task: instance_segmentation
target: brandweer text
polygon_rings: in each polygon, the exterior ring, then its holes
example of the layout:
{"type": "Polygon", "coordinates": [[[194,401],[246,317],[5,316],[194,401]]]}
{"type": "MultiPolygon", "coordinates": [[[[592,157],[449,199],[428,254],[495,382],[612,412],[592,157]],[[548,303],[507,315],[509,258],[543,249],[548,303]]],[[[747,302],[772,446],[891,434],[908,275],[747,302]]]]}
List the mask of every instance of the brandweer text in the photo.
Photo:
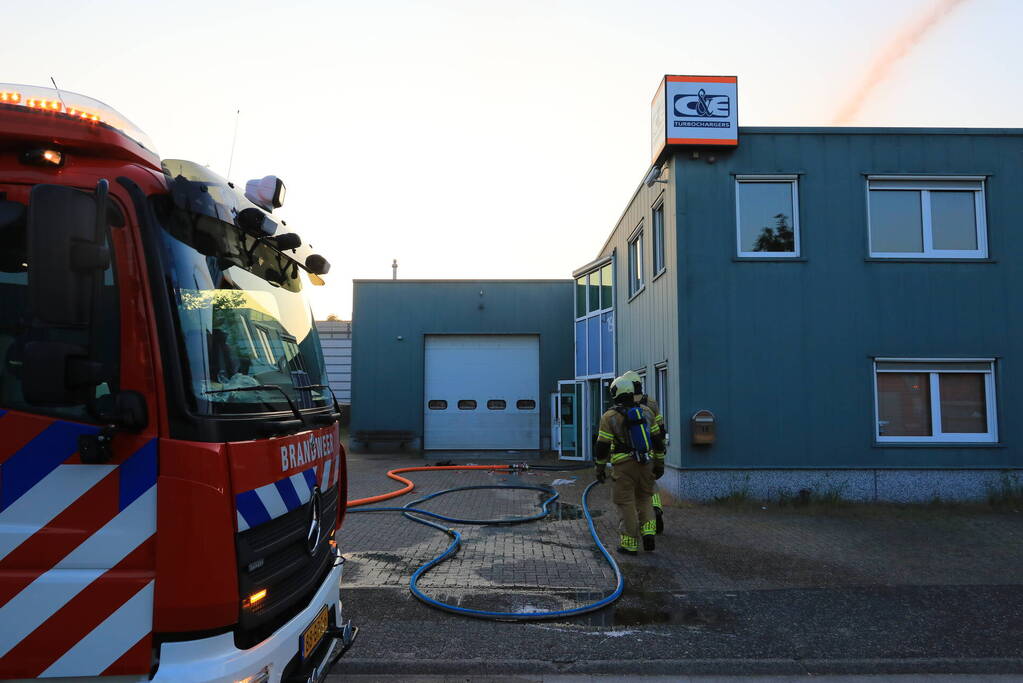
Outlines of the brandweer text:
{"type": "Polygon", "coordinates": [[[286,446],[281,446],[280,450],[282,471],[308,464],[321,458],[332,456],[334,452],[334,443],[333,434],[326,434],[321,436],[313,436],[306,440],[286,446]]]}

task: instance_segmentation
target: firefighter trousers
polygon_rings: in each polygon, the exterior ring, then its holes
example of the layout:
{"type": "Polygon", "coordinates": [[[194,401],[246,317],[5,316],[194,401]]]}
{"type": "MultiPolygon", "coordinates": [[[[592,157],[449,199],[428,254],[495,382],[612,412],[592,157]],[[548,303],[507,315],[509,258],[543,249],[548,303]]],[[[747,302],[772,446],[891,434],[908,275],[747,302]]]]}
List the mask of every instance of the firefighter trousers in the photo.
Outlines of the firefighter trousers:
{"type": "Polygon", "coordinates": [[[651,500],[654,490],[653,462],[642,464],[631,458],[613,465],[612,475],[613,483],[612,500],[618,509],[620,517],[620,530],[622,546],[629,550],[637,548],[640,535],[655,534],[655,517],[651,500]]]}

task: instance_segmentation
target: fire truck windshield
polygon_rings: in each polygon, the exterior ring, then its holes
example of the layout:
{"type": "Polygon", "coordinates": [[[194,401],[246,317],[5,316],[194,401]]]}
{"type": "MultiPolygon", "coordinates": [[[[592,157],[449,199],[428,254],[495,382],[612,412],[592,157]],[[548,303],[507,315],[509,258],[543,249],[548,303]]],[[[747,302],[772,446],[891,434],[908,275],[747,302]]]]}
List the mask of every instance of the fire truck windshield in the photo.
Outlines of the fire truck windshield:
{"type": "Polygon", "coordinates": [[[249,205],[227,183],[204,168],[180,162],[165,162],[165,169],[172,178],[172,197],[153,197],[153,205],[163,227],[160,258],[176,318],[177,337],[186,383],[195,410],[201,414],[243,414],[290,410],[279,389],[254,390],[250,387],[273,385],[283,390],[299,408],[327,407],[329,398],[322,390],[301,388],[326,383],[323,359],[309,304],[303,291],[302,270],[296,261],[272,247],[268,241],[246,233],[223,218],[249,205]]]}

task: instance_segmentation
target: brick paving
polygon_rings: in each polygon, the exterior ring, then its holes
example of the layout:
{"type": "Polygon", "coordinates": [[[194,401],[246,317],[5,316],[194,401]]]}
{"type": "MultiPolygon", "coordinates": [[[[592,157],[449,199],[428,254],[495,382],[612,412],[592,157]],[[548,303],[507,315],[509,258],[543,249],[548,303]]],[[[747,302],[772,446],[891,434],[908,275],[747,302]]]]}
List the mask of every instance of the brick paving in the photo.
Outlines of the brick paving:
{"type": "MultiPolygon", "coordinates": [[[[719,591],[887,585],[1017,585],[1023,582],[1023,513],[993,513],[980,508],[944,509],[855,506],[822,512],[750,504],[741,509],[718,506],[669,503],[666,509],[667,533],[658,538],[658,551],[618,560],[632,591],[719,591]]],[[[464,534],[461,553],[428,573],[420,584],[438,595],[454,595],[460,589],[480,589],[491,596],[511,591],[547,596],[550,606],[570,607],[613,585],[613,575],[592,544],[584,520],[576,518],[582,490],[593,478],[590,470],[567,473],[416,472],[409,475],[416,484],[416,492],[379,505],[400,505],[433,491],[458,486],[513,483],[549,484],[556,479],[577,479],[574,484],[556,486],[562,497],[551,519],[514,526],[452,525],[464,534]]],[[[343,586],[350,588],[404,587],[415,569],[442,551],[450,541],[445,534],[404,519],[397,512],[349,515],[339,538],[347,561],[343,586]]],[[[532,514],[542,496],[530,491],[467,491],[426,502],[425,508],[453,516],[480,517],[532,514]]],[[[350,455],[350,495],[351,499],[391,490],[399,485],[383,476],[391,468],[425,464],[421,458],[389,455],[350,455]]],[[[615,547],[616,521],[607,486],[599,486],[591,498],[599,533],[609,548],[615,547]]]]}
{"type": "MultiPolygon", "coordinates": [[[[556,502],[549,518],[520,525],[451,525],[462,533],[463,545],[458,555],[432,570],[420,582],[424,588],[491,588],[537,590],[561,589],[574,590],[599,586],[613,587],[613,574],[596,551],[582,518],[564,519],[578,515],[578,496],[571,490],[564,496],[573,507],[556,502]]],[[[449,537],[438,531],[406,520],[398,513],[362,513],[352,515],[346,520],[340,542],[346,558],[345,585],[349,587],[405,586],[414,570],[447,548],[449,537]]],[[[474,490],[449,494],[423,503],[422,508],[450,516],[493,519],[535,514],[546,494],[525,490],[474,490]]],[[[547,484],[564,475],[491,473],[479,471],[412,472],[417,491],[393,501],[397,506],[437,490],[454,487],[494,484],[547,484]]],[[[352,462],[352,497],[382,492],[390,481],[381,477],[373,479],[377,488],[362,479],[361,463],[352,462]]],[[[393,461],[382,462],[384,470],[396,466],[393,461]]]]}

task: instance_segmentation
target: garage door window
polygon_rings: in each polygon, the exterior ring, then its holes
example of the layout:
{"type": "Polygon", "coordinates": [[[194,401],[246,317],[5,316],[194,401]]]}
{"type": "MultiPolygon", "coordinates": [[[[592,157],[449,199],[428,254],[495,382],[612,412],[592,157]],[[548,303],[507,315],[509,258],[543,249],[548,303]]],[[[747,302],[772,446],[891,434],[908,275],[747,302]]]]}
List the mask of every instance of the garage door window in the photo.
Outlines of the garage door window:
{"type": "Polygon", "coordinates": [[[447,400],[430,400],[428,403],[428,408],[431,410],[447,410],[447,400]]]}
{"type": "Polygon", "coordinates": [[[487,408],[490,410],[506,410],[506,401],[502,399],[492,399],[487,401],[487,408]]]}
{"type": "Polygon", "coordinates": [[[459,400],[458,405],[458,410],[476,410],[477,406],[477,401],[469,399],[471,400],[459,400]]]}
{"type": "Polygon", "coordinates": [[[521,399],[517,401],[516,406],[518,410],[534,410],[536,406],[536,401],[529,399],[521,399]]]}

